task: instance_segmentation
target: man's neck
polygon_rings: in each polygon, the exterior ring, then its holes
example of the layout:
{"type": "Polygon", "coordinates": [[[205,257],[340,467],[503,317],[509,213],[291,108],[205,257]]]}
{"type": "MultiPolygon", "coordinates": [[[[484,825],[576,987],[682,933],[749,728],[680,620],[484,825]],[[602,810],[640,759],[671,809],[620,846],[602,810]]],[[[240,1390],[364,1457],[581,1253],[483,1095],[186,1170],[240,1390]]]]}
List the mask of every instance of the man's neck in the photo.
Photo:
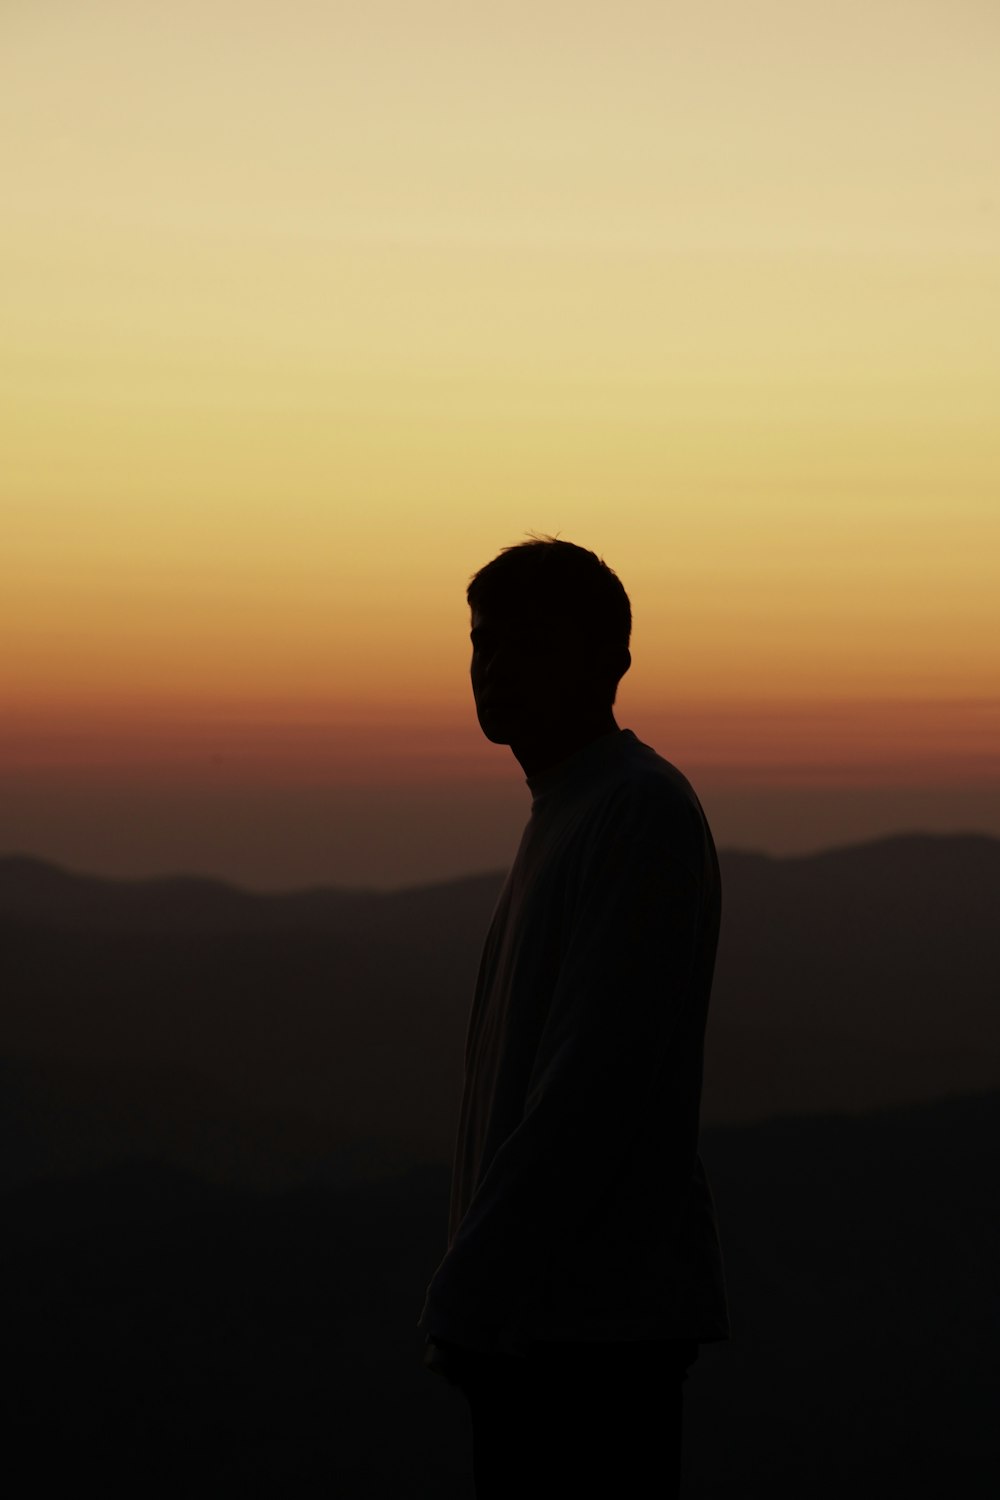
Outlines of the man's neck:
{"type": "Polygon", "coordinates": [[[609,711],[601,715],[573,725],[560,726],[557,731],[536,739],[512,742],[510,748],[522,767],[526,777],[531,777],[563,762],[597,738],[618,729],[613,713],[609,711]]]}

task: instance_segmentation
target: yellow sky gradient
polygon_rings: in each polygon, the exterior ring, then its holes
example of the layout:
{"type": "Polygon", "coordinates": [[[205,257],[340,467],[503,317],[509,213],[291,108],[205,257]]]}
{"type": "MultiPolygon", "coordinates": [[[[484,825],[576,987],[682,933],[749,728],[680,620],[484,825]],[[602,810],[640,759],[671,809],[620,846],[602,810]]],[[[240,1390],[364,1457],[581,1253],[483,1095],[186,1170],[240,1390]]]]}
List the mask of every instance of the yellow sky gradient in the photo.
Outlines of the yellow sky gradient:
{"type": "Polygon", "coordinates": [[[474,569],[531,529],[593,547],[619,572],[634,604],[633,669],[621,686],[617,716],[706,787],[934,788],[938,816],[1000,831],[1000,442],[1000,197],[997,186],[999,12],[984,3],[551,3],[249,4],[96,0],[88,7],[8,5],[0,18],[0,133],[6,144],[0,286],[3,534],[0,776],[20,808],[0,842],[59,853],[50,791],[84,800],[121,778],[160,791],[398,786],[514,779],[509,754],[482,741],[470,706],[465,585],[474,569]]]}

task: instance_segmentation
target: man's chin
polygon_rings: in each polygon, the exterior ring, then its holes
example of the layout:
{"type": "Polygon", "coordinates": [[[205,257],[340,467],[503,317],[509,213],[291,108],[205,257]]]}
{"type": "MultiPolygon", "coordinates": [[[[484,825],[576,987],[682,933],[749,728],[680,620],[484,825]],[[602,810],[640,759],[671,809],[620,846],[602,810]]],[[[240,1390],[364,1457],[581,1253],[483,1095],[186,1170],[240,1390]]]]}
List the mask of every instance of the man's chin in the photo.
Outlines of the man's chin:
{"type": "Polygon", "coordinates": [[[486,738],[492,743],[507,745],[511,744],[512,734],[510,728],[501,715],[483,709],[478,715],[481,730],[486,738]]]}
{"type": "Polygon", "coordinates": [[[512,736],[501,726],[481,723],[481,729],[486,739],[495,744],[502,745],[510,745],[512,736]]]}

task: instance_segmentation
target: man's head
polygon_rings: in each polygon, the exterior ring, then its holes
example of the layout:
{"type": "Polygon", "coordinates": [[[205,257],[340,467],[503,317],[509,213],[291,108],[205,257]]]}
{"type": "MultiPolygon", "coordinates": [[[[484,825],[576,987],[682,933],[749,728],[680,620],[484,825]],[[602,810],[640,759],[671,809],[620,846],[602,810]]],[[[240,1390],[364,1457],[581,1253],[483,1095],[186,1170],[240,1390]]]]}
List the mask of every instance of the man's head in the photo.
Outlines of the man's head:
{"type": "Polygon", "coordinates": [[[611,714],[619,681],[630,666],[631,611],[628,597],[616,574],[595,554],[571,543],[548,537],[537,538],[505,549],[473,576],[466,593],[472,616],[472,686],[481,728],[488,739],[499,744],[544,737],[568,723],[592,721],[611,714]]]}

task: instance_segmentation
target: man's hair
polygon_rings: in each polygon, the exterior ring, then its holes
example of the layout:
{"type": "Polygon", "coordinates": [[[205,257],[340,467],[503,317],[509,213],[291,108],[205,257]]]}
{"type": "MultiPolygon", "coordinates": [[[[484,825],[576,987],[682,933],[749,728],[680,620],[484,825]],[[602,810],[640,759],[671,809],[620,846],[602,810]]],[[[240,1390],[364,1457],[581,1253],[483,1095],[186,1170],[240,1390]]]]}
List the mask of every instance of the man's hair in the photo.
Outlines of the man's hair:
{"type": "Polygon", "coordinates": [[[609,681],[611,705],[615,700],[618,682],[625,671],[632,622],[630,602],[622,583],[610,567],[592,551],[554,537],[529,533],[533,540],[506,547],[472,577],[467,590],[469,608],[501,619],[517,610],[535,614],[543,620],[562,618],[574,628],[583,648],[610,647],[621,657],[621,668],[609,681]]]}

